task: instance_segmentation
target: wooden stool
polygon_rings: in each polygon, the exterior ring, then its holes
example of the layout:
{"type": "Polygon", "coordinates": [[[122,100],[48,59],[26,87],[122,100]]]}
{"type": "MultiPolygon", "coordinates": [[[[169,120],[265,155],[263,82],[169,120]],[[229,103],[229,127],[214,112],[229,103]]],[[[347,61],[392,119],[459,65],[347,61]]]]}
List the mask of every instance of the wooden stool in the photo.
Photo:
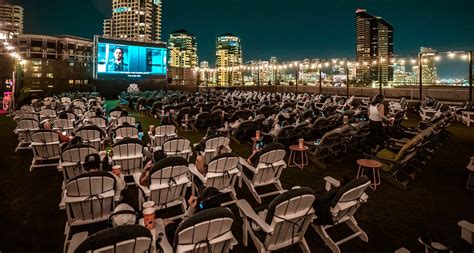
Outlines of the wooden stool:
{"type": "Polygon", "coordinates": [[[369,186],[373,189],[376,190],[377,186],[380,185],[381,181],[379,169],[380,170],[382,166],[382,164],[378,161],[366,159],[360,159],[356,161],[359,166],[357,174],[357,178],[363,175],[364,175],[366,169],[372,169],[373,175],[373,180],[371,185],[369,186]]]}
{"type": "Polygon", "coordinates": [[[308,165],[308,157],[307,152],[309,148],[306,146],[305,146],[302,148],[299,147],[299,145],[292,145],[288,148],[290,148],[290,154],[288,162],[288,166],[291,167],[298,167],[301,169],[303,169],[305,165],[308,165]],[[301,163],[299,164],[295,162],[295,160],[297,152],[300,152],[301,154],[301,163]]]}

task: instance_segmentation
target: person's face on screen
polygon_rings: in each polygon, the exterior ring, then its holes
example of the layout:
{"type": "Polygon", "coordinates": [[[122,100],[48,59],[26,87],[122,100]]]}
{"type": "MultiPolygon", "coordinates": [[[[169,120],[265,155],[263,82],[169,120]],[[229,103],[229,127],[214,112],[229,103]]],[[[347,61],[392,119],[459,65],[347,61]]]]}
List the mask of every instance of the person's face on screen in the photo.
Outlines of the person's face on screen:
{"type": "Polygon", "coordinates": [[[122,49],[118,48],[116,50],[115,48],[114,55],[114,56],[117,62],[118,60],[118,62],[122,61],[123,57],[123,53],[122,49]]]}

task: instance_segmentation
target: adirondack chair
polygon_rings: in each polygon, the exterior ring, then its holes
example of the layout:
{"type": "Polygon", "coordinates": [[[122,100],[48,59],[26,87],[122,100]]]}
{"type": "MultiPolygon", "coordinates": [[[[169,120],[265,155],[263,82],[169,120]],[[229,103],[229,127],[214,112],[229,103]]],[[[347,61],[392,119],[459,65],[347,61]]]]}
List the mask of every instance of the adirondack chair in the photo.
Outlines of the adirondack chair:
{"type": "Polygon", "coordinates": [[[151,232],[143,226],[139,225],[125,225],[103,230],[89,236],[89,232],[81,232],[73,235],[69,246],[67,249],[67,253],[81,252],[102,253],[146,253],[151,252],[153,239],[151,232]]]}
{"type": "MultiPolygon", "coordinates": [[[[223,193],[229,193],[233,201],[227,203],[221,204],[223,206],[234,203],[237,199],[235,189],[235,183],[240,174],[239,165],[239,158],[237,155],[230,153],[225,153],[216,156],[212,158],[207,167],[207,173],[203,176],[192,163],[189,165],[189,169],[193,176],[202,182],[204,187],[213,187],[217,189],[223,193]]],[[[193,179],[193,192],[198,191],[198,186],[194,183],[195,181],[193,179]]]]}
{"type": "Polygon", "coordinates": [[[313,203],[315,199],[313,192],[310,188],[296,188],[285,192],[278,196],[269,204],[267,209],[257,214],[251,207],[246,200],[238,200],[237,203],[240,213],[243,218],[243,245],[248,246],[248,234],[259,252],[269,252],[278,250],[296,244],[298,244],[303,252],[309,253],[310,251],[304,236],[310,224],[315,217],[314,214],[313,203]]]}
{"type": "Polygon", "coordinates": [[[257,166],[253,166],[249,164],[242,158],[238,159],[241,166],[241,178],[238,185],[241,186],[241,179],[245,182],[257,202],[261,203],[261,198],[282,193],[284,191],[281,185],[280,178],[282,170],[287,167],[284,158],[286,153],[283,145],[279,143],[271,143],[266,146],[260,151],[257,166]],[[272,184],[276,189],[272,191],[264,193],[258,193],[257,188],[267,186],[272,184]]]}
{"type": "MultiPolygon", "coordinates": [[[[232,225],[234,221],[234,216],[230,210],[222,207],[213,208],[199,212],[181,223],[176,231],[174,241],[170,244],[165,235],[159,243],[164,253],[192,253],[197,252],[220,253],[227,253],[238,243],[231,231],[232,225]]],[[[164,226],[161,219],[157,220],[156,230],[157,234],[164,234],[164,226]]]]}
{"type": "Polygon", "coordinates": [[[142,203],[149,200],[154,202],[156,210],[159,210],[176,206],[181,207],[182,214],[171,218],[176,219],[182,217],[186,211],[187,204],[185,198],[187,187],[190,182],[188,176],[188,162],[182,157],[173,156],[164,158],[154,164],[149,173],[149,178],[150,186],[144,186],[140,184],[140,173],[133,174],[136,185],[141,189],[138,193],[139,206],[142,207],[142,203]]]}
{"type": "Polygon", "coordinates": [[[366,175],[350,181],[347,185],[341,186],[340,182],[330,177],[325,177],[326,185],[325,184],[326,193],[321,194],[315,204],[316,213],[317,217],[312,224],[312,226],[324,242],[331,250],[334,253],[340,253],[339,245],[340,245],[354,238],[358,237],[365,242],[369,241],[366,233],[358,226],[354,216],[360,206],[367,201],[368,197],[365,191],[370,184],[370,179],[366,175]],[[339,226],[342,224],[346,224],[354,233],[336,242],[331,237],[328,233],[328,229],[339,226]],[[333,190],[333,187],[339,187],[337,188],[333,190]]]}
{"type": "Polygon", "coordinates": [[[56,132],[49,130],[38,130],[32,134],[32,140],[31,145],[33,153],[33,159],[30,168],[30,173],[34,168],[47,167],[57,167],[60,157],[60,147],[59,136],[56,132]]]}

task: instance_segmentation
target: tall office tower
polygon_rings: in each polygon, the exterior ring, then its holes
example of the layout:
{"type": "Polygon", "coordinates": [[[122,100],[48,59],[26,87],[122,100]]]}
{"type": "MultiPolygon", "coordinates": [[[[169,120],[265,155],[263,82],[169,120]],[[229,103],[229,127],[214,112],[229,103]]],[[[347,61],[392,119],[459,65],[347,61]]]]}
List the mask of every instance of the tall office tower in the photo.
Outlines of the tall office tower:
{"type": "Polygon", "coordinates": [[[153,42],[160,41],[161,29],[161,12],[162,4],[161,0],[112,0],[112,19],[105,19],[103,25],[103,33],[104,37],[122,39],[136,41],[153,42]]]}
{"type": "MultiPolygon", "coordinates": [[[[420,47],[420,54],[422,55],[421,59],[422,75],[422,83],[425,85],[436,85],[438,80],[437,69],[436,65],[437,57],[436,58],[437,51],[431,48],[420,47]]],[[[413,69],[415,73],[416,77],[416,81],[418,84],[419,80],[419,69],[418,71],[419,66],[414,66],[413,69]]]]}
{"type": "Polygon", "coordinates": [[[198,67],[197,45],[196,40],[196,36],[190,33],[185,30],[179,30],[171,33],[168,41],[169,59],[169,66],[176,67],[198,67]]]}
{"type": "Polygon", "coordinates": [[[242,52],[240,40],[241,39],[230,33],[228,33],[218,35],[216,42],[216,58],[217,80],[217,85],[220,86],[231,85],[235,85],[241,83],[242,72],[239,67],[243,61],[242,56],[242,52]]]}
{"type": "Polygon", "coordinates": [[[197,44],[195,35],[192,34],[184,30],[179,30],[171,33],[168,42],[168,56],[169,73],[175,83],[183,84],[184,83],[193,83],[195,78],[194,68],[198,67],[197,44]]]}
{"type": "Polygon", "coordinates": [[[23,33],[23,9],[21,6],[8,4],[1,1],[0,6],[0,40],[5,40],[14,38],[23,33]]]}
{"type": "Polygon", "coordinates": [[[394,56],[393,51],[393,26],[385,20],[383,18],[370,15],[363,9],[356,9],[356,60],[359,64],[356,70],[357,79],[367,82],[380,79],[385,84],[393,79],[393,71],[390,65],[394,56]]]}

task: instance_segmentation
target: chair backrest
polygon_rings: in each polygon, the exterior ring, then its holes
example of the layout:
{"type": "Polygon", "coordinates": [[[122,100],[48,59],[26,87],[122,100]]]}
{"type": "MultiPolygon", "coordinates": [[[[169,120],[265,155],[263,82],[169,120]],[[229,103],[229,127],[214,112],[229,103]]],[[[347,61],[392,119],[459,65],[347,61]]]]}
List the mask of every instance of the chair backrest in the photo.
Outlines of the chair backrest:
{"type": "Polygon", "coordinates": [[[134,126],[136,121],[134,117],[130,116],[121,116],[123,117],[119,117],[117,120],[118,125],[122,125],[123,123],[127,122],[129,125],[134,126]]]}
{"type": "Polygon", "coordinates": [[[138,136],[138,130],[135,126],[131,126],[123,125],[121,126],[120,126],[115,129],[115,133],[116,137],[123,138],[127,137],[132,138],[137,138],[138,136]]]}
{"type": "Polygon", "coordinates": [[[215,156],[216,150],[219,146],[229,146],[230,140],[229,138],[220,136],[219,137],[215,137],[210,139],[205,142],[205,148],[204,150],[206,162],[208,162],[215,156]]]}
{"type": "Polygon", "coordinates": [[[284,159],[286,152],[283,145],[279,143],[271,143],[266,146],[260,151],[261,153],[256,167],[257,173],[252,177],[252,181],[254,185],[265,185],[273,183],[278,180],[280,176],[282,171],[286,166],[284,159]]]}
{"type": "Polygon", "coordinates": [[[85,106],[85,104],[83,100],[77,99],[72,102],[74,106],[78,107],[82,107],[81,108],[85,106]]]}
{"type": "Polygon", "coordinates": [[[107,123],[106,119],[102,117],[90,117],[90,122],[91,120],[92,124],[96,125],[102,128],[105,127],[106,127],[107,123]]]}
{"type": "Polygon", "coordinates": [[[154,201],[158,209],[166,208],[169,204],[177,201],[181,201],[184,199],[189,181],[187,174],[188,172],[188,164],[187,160],[181,157],[166,157],[157,162],[150,171],[150,200],[154,201]]]}
{"type": "Polygon", "coordinates": [[[21,113],[19,116],[19,119],[32,119],[37,120],[39,121],[40,119],[38,114],[25,111],[22,111],[25,113],[21,113]]]}
{"type": "Polygon", "coordinates": [[[64,179],[67,180],[79,175],[83,173],[82,167],[81,163],[85,161],[86,156],[90,154],[97,154],[98,152],[96,149],[88,145],[82,144],[73,145],[66,148],[61,154],[62,163],[62,167],[64,174],[64,179]]]}
{"type": "Polygon", "coordinates": [[[35,110],[33,106],[28,105],[24,105],[20,107],[20,111],[21,110],[27,111],[31,113],[35,113],[35,110]]]}
{"type": "Polygon", "coordinates": [[[136,253],[143,253],[151,251],[151,244],[153,240],[150,230],[140,225],[124,225],[100,231],[90,236],[80,244],[78,246],[75,251],[76,252],[105,253],[127,253],[131,252],[136,253]]]}
{"type": "Polygon", "coordinates": [[[17,128],[21,130],[27,131],[28,130],[35,130],[39,129],[39,121],[35,119],[20,119],[17,123],[17,128]]]}
{"type": "Polygon", "coordinates": [[[266,235],[264,243],[266,249],[270,251],[277,250],[289,246],[298,242],[303,239],[306,231],[314,215],[313,203],[315,199],[313,192],[310,188],[303,187],[303,188],[292,189],[279,195],[268,205],[267,214],[265,218],[266,223],[270,225],[273,229],[272,233],[266,235]]]}
{"type": "Polygon", "coordinates": [[[32,141],[32,146],[34,157],[46,159],[58,157],[60,154],[59,136],[56,132],[48,130],[40,130],[35,132],[31,135],[32,141]]]}
{"type": "Polygon", "coordinates": [[[91,223],[107,219],[113,212],[114,206],[115,184],[115,179],[109,172],[98,171],[94,172],[85,173],[73,178],[65,186],[66,194],[65,203],[67,208],[68,222],[72,223],[76,222],[85,223],[91,223]]]}
{"type": "Polygon", "coordinates": [[[123,174],[127,175],[131,174],[142,168],[143,156],[143,147],[141,143],[138,139],[126,138],[118,142],[113,145],[113,156],[112,158],[114,165],[121,165],[123,174]]]}
{"type": "Polygon", "coordinates": [[[208,164],[206,177],[207,179],[206,183],[206,187],[213,187],[219,190],[228,189],[232,188],[233,189],[235,181],[239,172],[238,166],[239,162],[239,158],[237,155],[230,153],[226,153],[215,156],[208,164]]]}
{"type": "Polygon", "coordinates": [[[40,115],[43,117],[50,118],[55,118],[57,115],[55,110],[49,108],[45,108],[40,111],[40,115]]]}
{"type": "Polygon", "coordinates": [[[176,137],[177,138],[172,138],[164,142],[162,146],[162,150],[164,151],[167,156],[180,156],[188,160],[192,152],[190,148],[190,141],[184,138],[176,137]]]}
{"type": "Polygon", "coordinates": [[[232,225],[234,221],[234,216],[230,210],[226,208],[219,207],[202,211],[185,220],[179,225],[175,235],[175,239],[173,245],[173,252],[194,253],[202,252],[215,253],[228,253],[231,247],[237,243],[237,242],[231,231],[232,225]]]}
{"type": "Polygon", "coordinates": [[[332,199],[330,203],[333,220],[335,224],[339,223],[344,222],[344,220],[352,217],[355,213],[359,207],[361,203],[361,198],[367,188],[370,184],[370,180],[367,176],[363,176],[353,180],[347,184],[339,188],[332,199]]]}
{"type": "Polygon", "coordinates": [[[54,122],[54,128],[66,129],[70,129],[74,128],[73,121],[66,119],[56,119],[54,122]]]}
{"type": "Polygon", "coordinates": [[[175,134],[176,132],[176,127],[173,125],[163,125],[155,128],[155,135],[165,135],[169,136],[175,134]]]}

